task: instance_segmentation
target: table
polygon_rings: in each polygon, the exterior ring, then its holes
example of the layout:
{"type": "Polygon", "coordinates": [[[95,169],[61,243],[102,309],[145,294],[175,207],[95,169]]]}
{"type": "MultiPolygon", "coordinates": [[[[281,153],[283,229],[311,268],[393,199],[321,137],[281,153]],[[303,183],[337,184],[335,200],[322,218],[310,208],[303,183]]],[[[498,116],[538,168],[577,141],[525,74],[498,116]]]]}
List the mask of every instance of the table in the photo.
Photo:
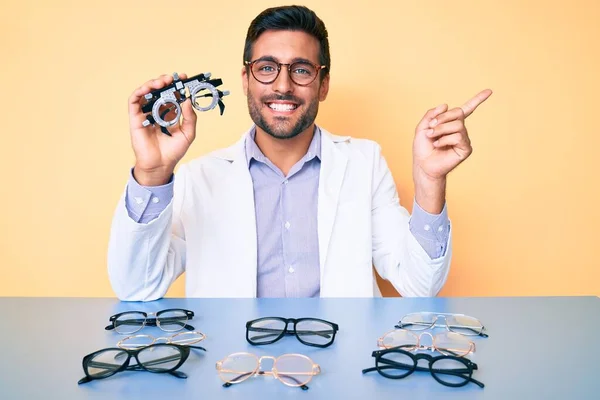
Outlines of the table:
{"type": "MultiPolygon", "coordinates": [[[[362,299],[204,299],[170,298],[148,303],[124,302],[109,298],[0,298],[0,399],[158,399],[278,399],[282,397],[298,399],[429,399],[433,398],[488,399],[600,399],[600,299],[596,297],[509,297],[503,298],[384,298],[362,299]],[[404,314],[418,311],[453,312],[478,317],[487,328],[489,338],[475,338],[477,350],[472,360],[480,367],[472,376],[486,384],[484,390],[471,383],[461,388],[449,388],[437,383],[429,373],[417,372],[402,380],[389,380],[375,372],[362,375],[361,370],[375,365],[370,353],[376,349],[376,339],[391,329],[404,314]],[[190,323],[208,336],[201,344],[207,349],[207,353],[194,351],[180,370],[189,375],[186,380],[167,375],[144,372],[123,372],[109,378],[80,385],[76,382],[84,376],[81,363],[84,355],[106,347],[114,347],[122,335],[104,330],[110,315],[127,310],[156,311],[173,307],[188,308],[196,313],[190,323]],[[295,352],[307,355],[321,366],[322,372],[309,383],[309,391],[288,387],[272,377],[258,376],[225,389],[215,369],[215,363],[229,354],[242,351],[263,355],[278,355],[295,352]],[[262,316],[301,317],[316,317],[339,323],[340,329],[333,345],[325,349],[304,346],[291,335],[274,344],[256,347],[245,341],[245,322],[262,316]]],[[[141,332],[164,337],[164,332],[155,327],[147,327],[141,332]]]]}

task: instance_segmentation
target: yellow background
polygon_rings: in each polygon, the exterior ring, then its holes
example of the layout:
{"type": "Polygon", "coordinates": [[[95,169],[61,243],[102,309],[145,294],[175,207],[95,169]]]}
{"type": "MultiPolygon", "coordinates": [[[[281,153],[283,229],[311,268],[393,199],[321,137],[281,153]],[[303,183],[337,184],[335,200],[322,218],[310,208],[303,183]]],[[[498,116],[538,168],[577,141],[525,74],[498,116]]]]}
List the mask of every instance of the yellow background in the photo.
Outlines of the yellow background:
{"type": "MultiPolygon", "coordinates": [[[[414,128],[426,110],[443,102],[456,107],[484,88],[495,92],[467,121],[475,153],[449,176],[447,201],[454,231],[454,256],[449,278],[441,296],[600,295],[600,275],[597,258],[600,233],[600,141],[599,137],[600,1],[377,1],[305,1],[325,22],[330,35],[332,61],[330,97],[322,104],[317,122],[334,133],[374,139],[381,144],[397,183],[403,206],[412,209],[411,146],[414,128]]],[[[1,92],[0,163],[2,174],[0,205],[0,296],[114,296],[107,279],[106,254],[110,223],[116,202],[123,191],[133,159],[128,132],[127,97],[146,80],[175,71],[193,74],[209,71],[224,81],[222,88],[231,90],[223,117],[216,110],[198,115],[198,137],[183,161],[233,143],[251,124],[240,80],[243,45],[248,24],[264,8],[280,4],[272,1],[101,1],[2,1],[0,21],[1,92]]],[[[183,279],[178,279],[168,296],[184,296],[183,279]]],[[[385,294],[394,294],[386,285],[385,294]]]]}

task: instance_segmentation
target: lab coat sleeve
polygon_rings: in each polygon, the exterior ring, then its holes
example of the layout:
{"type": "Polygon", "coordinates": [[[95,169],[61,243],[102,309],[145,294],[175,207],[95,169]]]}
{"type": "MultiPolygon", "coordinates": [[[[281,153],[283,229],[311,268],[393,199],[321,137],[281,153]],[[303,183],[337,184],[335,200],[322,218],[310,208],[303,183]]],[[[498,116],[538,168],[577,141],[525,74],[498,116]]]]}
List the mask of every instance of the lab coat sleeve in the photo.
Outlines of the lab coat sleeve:
{"type": "Polygon", "coordinates": [[[110,283],[116,295],[120,300],[129,301],[150,301],[158,299],[164,296],[172,283],[185,271],[185,265],[186,245],[184,228],[180,215],[185,199],[185,188],[188,171],[186,165],[182,165],[175,177],[174,195],[171,201],[158,217],[146,224],[136,222],[129,216],[125,202],[125,192],[120,199],[112,220],[108,250],[108,272],[110,283]]]}
{"type": "Polygon", "coordinates": [[[374,148],[373,160],[372,215],[372,236],[373,264],[381,277],[391,282],[397,291],[404,297],[425,297],[436,296],[443,286],[447,278],[449,270],[452,250],[452,233],[451,226],[445,254],[438,258],[433,259],[426,253],[410,231],[409,227],[410,215],[406,209],[400,205],[397,189],[391,173],[384,158],[381,154],[381,149],[377,144],[374,148]]]}

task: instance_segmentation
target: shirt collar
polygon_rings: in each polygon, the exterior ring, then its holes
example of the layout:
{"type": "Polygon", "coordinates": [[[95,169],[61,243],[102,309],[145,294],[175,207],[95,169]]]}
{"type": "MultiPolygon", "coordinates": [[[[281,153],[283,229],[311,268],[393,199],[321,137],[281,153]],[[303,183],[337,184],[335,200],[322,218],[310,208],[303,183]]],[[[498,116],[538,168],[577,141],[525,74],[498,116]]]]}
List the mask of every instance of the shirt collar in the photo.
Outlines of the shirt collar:
{"type": "MultiPolygon", "coordinates": [[[[257,161],[263,162],[267,159],[255,142],[256,127],[249,132],[249,136],[246,138],[245,145],[245,149],[247,164],[250,165],[250,161],[253,159],[257,161]]],[[[303,157],[303,161],[307,162],[316,157],[321,161],[321,132],[319,127],[315,125],[315,131],[307,152],[303,157]]]]}

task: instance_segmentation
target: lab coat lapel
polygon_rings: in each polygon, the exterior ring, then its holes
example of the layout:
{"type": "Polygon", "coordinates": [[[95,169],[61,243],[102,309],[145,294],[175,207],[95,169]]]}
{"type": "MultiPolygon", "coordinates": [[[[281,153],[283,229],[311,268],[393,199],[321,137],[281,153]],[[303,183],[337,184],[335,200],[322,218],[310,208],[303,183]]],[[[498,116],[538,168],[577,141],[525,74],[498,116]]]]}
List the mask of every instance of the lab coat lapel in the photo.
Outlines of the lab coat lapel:
{"type": "Polygon", "coordinates": [[[219,157],[230,161],[231,173],[223,182],[225,195],[223,199],[222,210],[226,210],[227,215],[224,215],[223,222],[228,221],[231,227],[231,235],[228,249],[223,250],[234,252],[238,264],[235,268],[236,282],[244,282],[243,288],[238,286],[236,290],[243,290],[244,293],[238,293],[233,296],[256,297],[257,261],[257,247],[256,224],[253,183],[246,160],[245,147],[245,141],[248,136],[245,134],[240,141],[219,155],[219,157]]]}
{"type": "Polygon", "coordinates": [[[321,128],[322,135],[321,150],[321,164],[318,195],[318,230],[320,271],[321,283],[323,280],[323,276],[326,265],[329,245],[335,220],[338,203],[343,180],[345,174],[348,157],[336,147],[335,141],[344,140],[348,138],[335,137],[321,128]]]}

